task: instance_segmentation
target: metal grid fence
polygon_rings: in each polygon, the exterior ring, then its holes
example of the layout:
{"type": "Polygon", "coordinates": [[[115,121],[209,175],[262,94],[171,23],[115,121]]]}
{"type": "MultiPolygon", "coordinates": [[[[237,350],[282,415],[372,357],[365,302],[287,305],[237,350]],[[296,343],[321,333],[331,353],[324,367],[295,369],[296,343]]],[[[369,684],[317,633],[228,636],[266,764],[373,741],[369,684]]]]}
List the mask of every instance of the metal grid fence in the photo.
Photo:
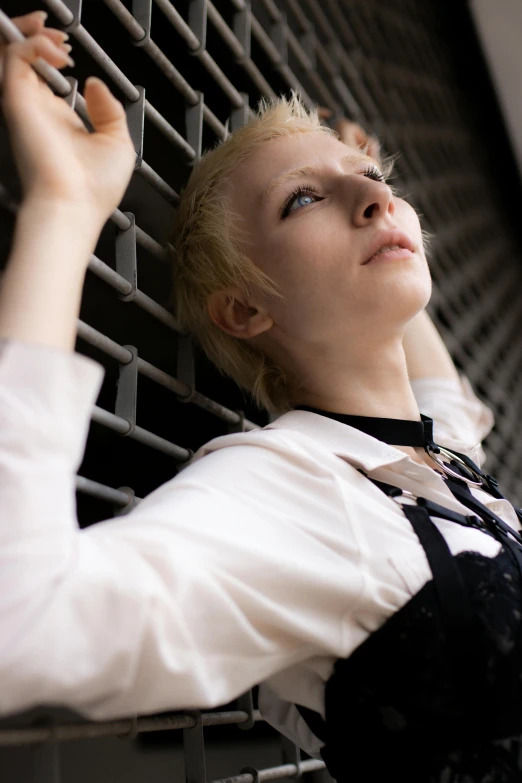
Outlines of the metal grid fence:
{"type": "MultiPolygon", "coordinates": [[[[522,270],[516,236],[493,183],[478,115],[469,109],[469,97],[456,82],[448,20],[435,0],[345,0],[179,0],[84,0],[45,0],[2,5],[10,17],[41,7],[51,13],[47,23],[70,33],[76,65],[73,78],[55,72],[51,84],[85,120],[85,104],[77,88],[89,74],[102,76],[125,105],[136,152],[136,168],[124,201],[111,217],[90,260],[78,328],[78,350],[104,364],[106,373],[77,481],[79,521],[82,526],[129,511],[146,494],[176,473],[200,445],[216,435],[264,426],[270,417],[259,411],[197,353],[189,335],[181,334],[165,303],[169,277],[163,245],[182,185],[204,149],[225,136],[227,119],[232,131],[247,121],[258,98],[297,88],[307,106],[324,105],[353,119],[378,136],[386,153],[399,152],[395,184],[423,215],[423,226],[435,235],[430,263],[435,285],[429,310],[455,361],[496,415],[497,425],[485,443],[489,469],[513,501],[522,505],[522,481],[519,474],[522,449],[515,430],[522,403],[521,371],[522,270]]],[[[94,723],[50,721],[49,725],[0,724],[0,745],[9,746],[76,739],[177,729],[183,731],[186,777],[193,783],[205,783],[203,726],[234,724],[248,728],[261,720],[250,692],[229,709],[94,723]]],[[[320,761],[302,758],[296,747],[282,738],[283,764],[260,770],[246,768],[226,781],[245,783],[300,775],[324,767],[320,761]]],[[[18,205],[15,180],[5,169],[0,186],[1,220],[10,227],[18,205]]],[[[485,111],[495,110],[486,91],[485,111]]]]}

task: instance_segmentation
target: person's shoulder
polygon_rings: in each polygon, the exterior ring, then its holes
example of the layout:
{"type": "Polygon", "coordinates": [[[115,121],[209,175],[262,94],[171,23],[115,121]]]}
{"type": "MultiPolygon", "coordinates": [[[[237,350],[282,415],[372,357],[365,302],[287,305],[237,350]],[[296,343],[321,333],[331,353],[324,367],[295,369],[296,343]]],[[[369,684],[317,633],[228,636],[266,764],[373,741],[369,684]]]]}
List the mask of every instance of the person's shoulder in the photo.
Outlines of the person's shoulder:
{"type": "MultiPolygon", "coordinates": [[[[260,459],[266,451],[281,455],[295,453],[303,450],[303,438],[307,438],[303,434],[289,429],[280,428],[274,429],[258,428],[247,431],[222,435],[214,438],[198,448],[187,465],[193,464],[210,454],[220,451],[226,450],[227,459],[241,460],[245,458],[247,450],[250,458],[255,458],[256,453],[260,459]]],[[[305,454],[309,452],[305,449],[305,454]]]]}
{"type": "Polygon", "coordinates": [[[221,481],[228,482],[233,477],[238,482],[243,481],[250,486],[276,484],[281,487],[287,484],[288,492],[294,491],[300,485],[302,493],[307,482],[311,486],[314,478],[324,481],[332,481],[336,457],[306,435],[294,430],[279,427],[277,428],[261,428],[218,436],[199,447],[193,456],[181,469],[181,475],[214,484],[221,481]]]}

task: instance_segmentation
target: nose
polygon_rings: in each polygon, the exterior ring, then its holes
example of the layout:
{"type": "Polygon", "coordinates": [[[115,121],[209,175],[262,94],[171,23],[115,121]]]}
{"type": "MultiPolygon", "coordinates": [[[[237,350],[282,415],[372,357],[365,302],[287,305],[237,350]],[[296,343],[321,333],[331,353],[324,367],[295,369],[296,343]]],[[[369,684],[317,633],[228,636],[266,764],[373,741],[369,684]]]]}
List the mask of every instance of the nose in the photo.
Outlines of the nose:
{"type": "Polygon", "coordinates": [[[353,217],[354,223],[358,226],[364,226],[388,215],[393,216],[395,211],[395,207],[392,190],[386,183],[373,180],[367,178],[358,178],[359,184],[354,204],[353,217]]]}

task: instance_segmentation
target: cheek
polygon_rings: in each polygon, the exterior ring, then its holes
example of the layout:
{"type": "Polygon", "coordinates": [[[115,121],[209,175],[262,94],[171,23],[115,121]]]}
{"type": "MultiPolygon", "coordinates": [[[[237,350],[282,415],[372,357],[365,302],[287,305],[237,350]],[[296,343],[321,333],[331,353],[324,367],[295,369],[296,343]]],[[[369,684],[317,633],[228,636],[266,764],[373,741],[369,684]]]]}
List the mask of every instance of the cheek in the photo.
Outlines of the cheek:
{"type": "Polygon", "coordinates": [[[281,276],[285,275],[290,278],[298,278],[305,269],[308,277],[324,255],[325,246],[330,241],[324,232],[324,223],[320,221],[314,221],[311,216],[306,220],[296,220],[294,225],[285,225],[282,232],[275,231],[273,235],[263,238],[263,254],[266,266],[275,271],[281,276]]]}
{"type": "Polygon", "coordinates": [[[402,199],[398,198],[396,200],[396,212],[402,225],[413,240],[422,243],[422,235],[420,222],[417,214],[414,208],[407,202],[402,199]]]}

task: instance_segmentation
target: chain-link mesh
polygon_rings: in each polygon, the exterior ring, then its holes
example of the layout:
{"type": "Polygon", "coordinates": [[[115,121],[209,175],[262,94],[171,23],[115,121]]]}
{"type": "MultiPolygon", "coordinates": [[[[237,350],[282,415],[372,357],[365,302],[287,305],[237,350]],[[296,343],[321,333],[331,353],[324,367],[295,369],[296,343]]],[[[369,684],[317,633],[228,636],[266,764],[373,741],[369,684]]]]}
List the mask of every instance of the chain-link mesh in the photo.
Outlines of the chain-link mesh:
{"type": "MultiPolygon", "coordinates": [[[[88,268],[78,329],[77,350],[105,365],[106,371],[77,484],[79,521],[82,527],[129,510],[139,499],[173,476],[201,444],[218,435],[263,426],[269,418],[195,350],[190,335],[181,335],[166,302],[170,276],[163,247],[181,189],[202,151],[224,137],[227,120],[232,131],[248,120],[258,99],[297,88],[308,107],[318,104],[334,109],[333,123],[341,114],[355,120],[380,138],[385,153],[400,152],[394,184],[423,215],[423,226],[435,235],[430,261],[435,286],[429,310],[456,363],[496,414],[496,426],[486,441],[487,467],[513,502],[522,503],[517,423],[522,400],[520,352],[522,307],[520,254],[511,201],[519,195],[518,184],[508,170],[511,158],[465,8],[429,0],[349,0],[254,0],[251,5],[243,0],[89,0],[43,0],[38,4],[22,2],[2,4],[9,17],[42,7],[51,13],[46,25],[69,31],[76,65],[64,85],[58,81],[53,86],[86,114],[81,93],[85,77],[99,74],[124,103],[136,151],[136,170],[123,202],[105,226],[88,268]]],[[[11,746],[91,737],[179,730],[184,731],[186,776],[195,783],[205,781],[203,726],[236,724],[254,728],[261,718],[249,693],[235,704],[215,711],[102,722],[98,725],[54,720],[48,725],[0,727],[0,744],[11,746]]],[[[322,767],[320,760],[302,760],[294,745],[283,739],[283,765],[261,773],[250,767],[227,780],[248,783],[267,777],[297,776],[322,767]]],[[[9,154],[4,154],[0,190],[4,259],[7,255],[20,192],[9,154]]],[[[55,755],[46,767],[57,781],[55,755]]]]}

